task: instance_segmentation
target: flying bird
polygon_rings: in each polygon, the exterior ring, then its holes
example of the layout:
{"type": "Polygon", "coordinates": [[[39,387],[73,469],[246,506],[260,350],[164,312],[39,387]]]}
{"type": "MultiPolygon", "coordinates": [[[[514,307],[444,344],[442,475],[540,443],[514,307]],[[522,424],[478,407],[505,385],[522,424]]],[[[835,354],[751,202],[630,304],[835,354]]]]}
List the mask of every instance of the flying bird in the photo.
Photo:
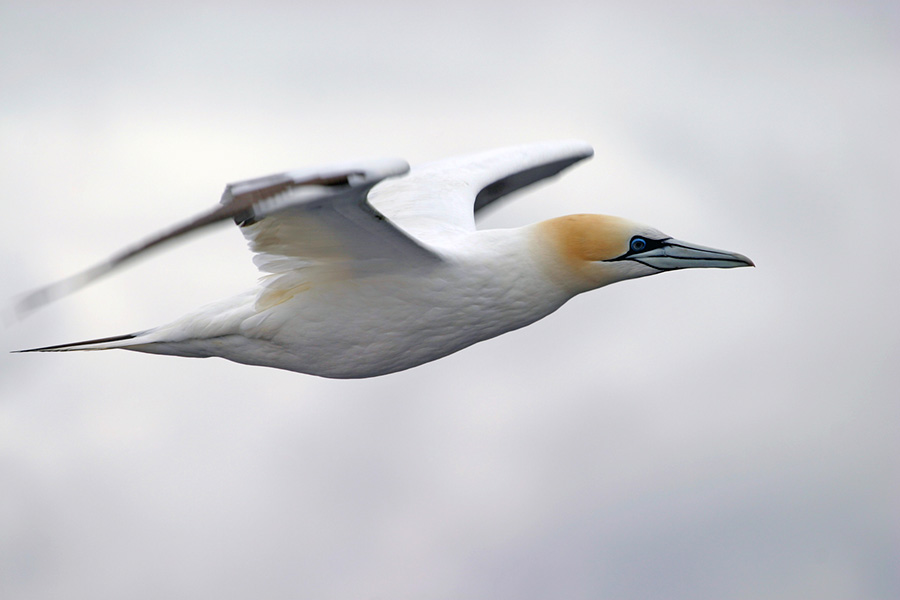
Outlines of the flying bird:
{"type": "Polygon", "coordinates": [[[227,185],[218,207],[75,276],[25,296],[17,305],[20,312],[28,311],[91,282],[156,245],[229,218],[237,224],[255,255],[253,260],[263,274],[256,289],[198,309],[166,325],[135,333],[21,351],[42,352],[119,349],[189,357],[221,357],[240,363],[266,366],[332,378],[366,378],[408,369],[532,323],[552,313],[575,295],[620,281],[686,268],[754,266],[746,256],[679,241],[653,228],[611,216],[584,214],[562,216],[520,228],[477,230],[474,215],[510,193],[550,177],[594,154],[589,144],[576,141],[557,141],[504,148],[413,167],[401,160],[364,161],[288,172],[227,185]]]}

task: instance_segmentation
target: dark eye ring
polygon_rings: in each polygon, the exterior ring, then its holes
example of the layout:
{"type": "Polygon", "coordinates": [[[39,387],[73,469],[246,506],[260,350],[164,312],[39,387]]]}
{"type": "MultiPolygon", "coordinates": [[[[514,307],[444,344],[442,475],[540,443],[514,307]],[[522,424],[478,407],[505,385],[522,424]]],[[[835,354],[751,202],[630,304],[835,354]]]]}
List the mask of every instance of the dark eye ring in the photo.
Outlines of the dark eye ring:
{"type": "Polygon", "coordinates": [[[647,245],[647,241],[643,238],[639,237],[634,237],[630,243],[630,247],[631,251],[636,252],[640,252],[646,249],[647,245]]]}

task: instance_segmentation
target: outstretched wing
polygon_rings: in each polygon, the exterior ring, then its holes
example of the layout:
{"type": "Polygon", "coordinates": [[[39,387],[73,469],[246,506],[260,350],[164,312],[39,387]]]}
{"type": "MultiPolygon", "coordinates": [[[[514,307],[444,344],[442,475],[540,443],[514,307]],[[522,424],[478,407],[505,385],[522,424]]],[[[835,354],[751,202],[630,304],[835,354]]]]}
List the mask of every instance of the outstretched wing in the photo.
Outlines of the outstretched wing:
{"type": "Polygon", "coordinates": [[[590,144],[580,141],[568,140],[546,142],[501,148],[476,154],[446,159],[414,167],[408,175],[400,179],[386,181],[376,187],[370,196],[370,201],[404,229],[417,237],[422,234],[425,239],[429,231],[444,231],[448,229],[472,232],[475,228],[475,212],[480,211],[498,199],[532,184],[556,175],[568,167],[594,154],[590,144]]]}
{"type": "Polygon", "coordinates": [[[159,245],[221,221],[232,219],[239,225],[258,256],[256,261],[263,270],[276,272],[286,265],[296,265],[298,259],[317,260],[341,259],[373,262],[398,261],[433,261],[439,258],[398,229],[367,203],[366,195],[373,186],[384,179],[406,173],[409,166],[402,160],[381,160],[294,171],[227,185],[219,206],[168,230],[115,254],[105,261],[75,275],[25,295],[16,304],[16,312],[21,316],[47,303],[73,292],[107,274],[134,258],[159,245]]]}
{"type": "MultiPolygon", "coordinates": [[[[594,153],[588,144],[574,140],[516,146],[421,165],[402,179],[380,181],[406,173],[409,165],[399,160],[374,161],[289,172],[227,185],[220,206],[120,252],[105,261],[78,274],[25,295],[15,305],[19,316],[83,287],[156,246],[221,221],[234,219],[257,254],[254,260],[262,271],[282,274],[318,264],[339,272],[350,266],[354,272],[434,263],[442,259],[417,240],[428,241],[431,235],[449,230],[474,231],[474,213],[509,193],[556,174],[594,153]]],[[[275,289],[289,281],[271,281],[267,287],[275,289]]]]}
{"type": "Polygon", "coordinates": [[[398,228],[366,200],[370,189],[385,178],[405,174],[409,166],[403,161],[370,161],[362,168],[346,165],[322,169],[296,171],[228,185],[222,199],[223,207],[238,203],[248,207],[235,213],[234,218],[256,254],[254,261],[262,271],[279,273],[314,264],[333,266],[337,263],[353,266],[354,270],[377,270],[384,267],[399,268],[439,261],[439,257],[398,228]],[[317,185],[295,185],[295,181],[318,181],[317,185]]]}

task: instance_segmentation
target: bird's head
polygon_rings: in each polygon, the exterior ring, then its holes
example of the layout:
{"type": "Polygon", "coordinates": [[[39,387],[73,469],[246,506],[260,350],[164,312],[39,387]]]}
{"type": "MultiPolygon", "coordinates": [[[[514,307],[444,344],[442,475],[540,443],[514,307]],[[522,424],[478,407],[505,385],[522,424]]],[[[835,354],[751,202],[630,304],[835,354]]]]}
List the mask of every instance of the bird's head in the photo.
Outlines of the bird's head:
{"type": "Polygon", "coordinates": [[[589,214],[580,214],[556,218],[537,224],[540,239],[544,240],[558,277],[569,287],[578,292],[596,288],[619,281],[685,268],[726,268],[755,266],[750,259],[740,254],[710,248],[677,240],[653,228],[634,223],[617,217],[589,214]]]}

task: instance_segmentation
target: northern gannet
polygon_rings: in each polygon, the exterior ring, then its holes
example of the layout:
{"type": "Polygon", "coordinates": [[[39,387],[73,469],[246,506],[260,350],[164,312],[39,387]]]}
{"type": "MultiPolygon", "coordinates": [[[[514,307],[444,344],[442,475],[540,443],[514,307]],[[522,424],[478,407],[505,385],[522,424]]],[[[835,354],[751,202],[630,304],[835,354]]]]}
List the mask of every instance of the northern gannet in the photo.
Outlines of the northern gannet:
{"type": "Polygon", "coordinates": [[[23,312],[84,285],[157,244],[217,221],[233,219],[248,241],[258,268],[264,273],[256,289],[201,308],[169,324],[136,333],[27,350],[44,352],[117,349],[191,357],[219,356],[240,363],[267,366],[332,378],[364,378],[405,370],[542,319],[578,294],[619,281],[685,268],[754,266],[746,256],[678,241],[658,230],[617,217],[589,214],[563,216],[516,229],[476,230],[474,214],[499,198],[553,175],[594,154],[590,145],[574,140],[511,147],[438,161],[411,169],[403,160],[375,160],[287,172],[227,185],[218,207],[78,275],[28,295],[18,305],[23,312]]]}

